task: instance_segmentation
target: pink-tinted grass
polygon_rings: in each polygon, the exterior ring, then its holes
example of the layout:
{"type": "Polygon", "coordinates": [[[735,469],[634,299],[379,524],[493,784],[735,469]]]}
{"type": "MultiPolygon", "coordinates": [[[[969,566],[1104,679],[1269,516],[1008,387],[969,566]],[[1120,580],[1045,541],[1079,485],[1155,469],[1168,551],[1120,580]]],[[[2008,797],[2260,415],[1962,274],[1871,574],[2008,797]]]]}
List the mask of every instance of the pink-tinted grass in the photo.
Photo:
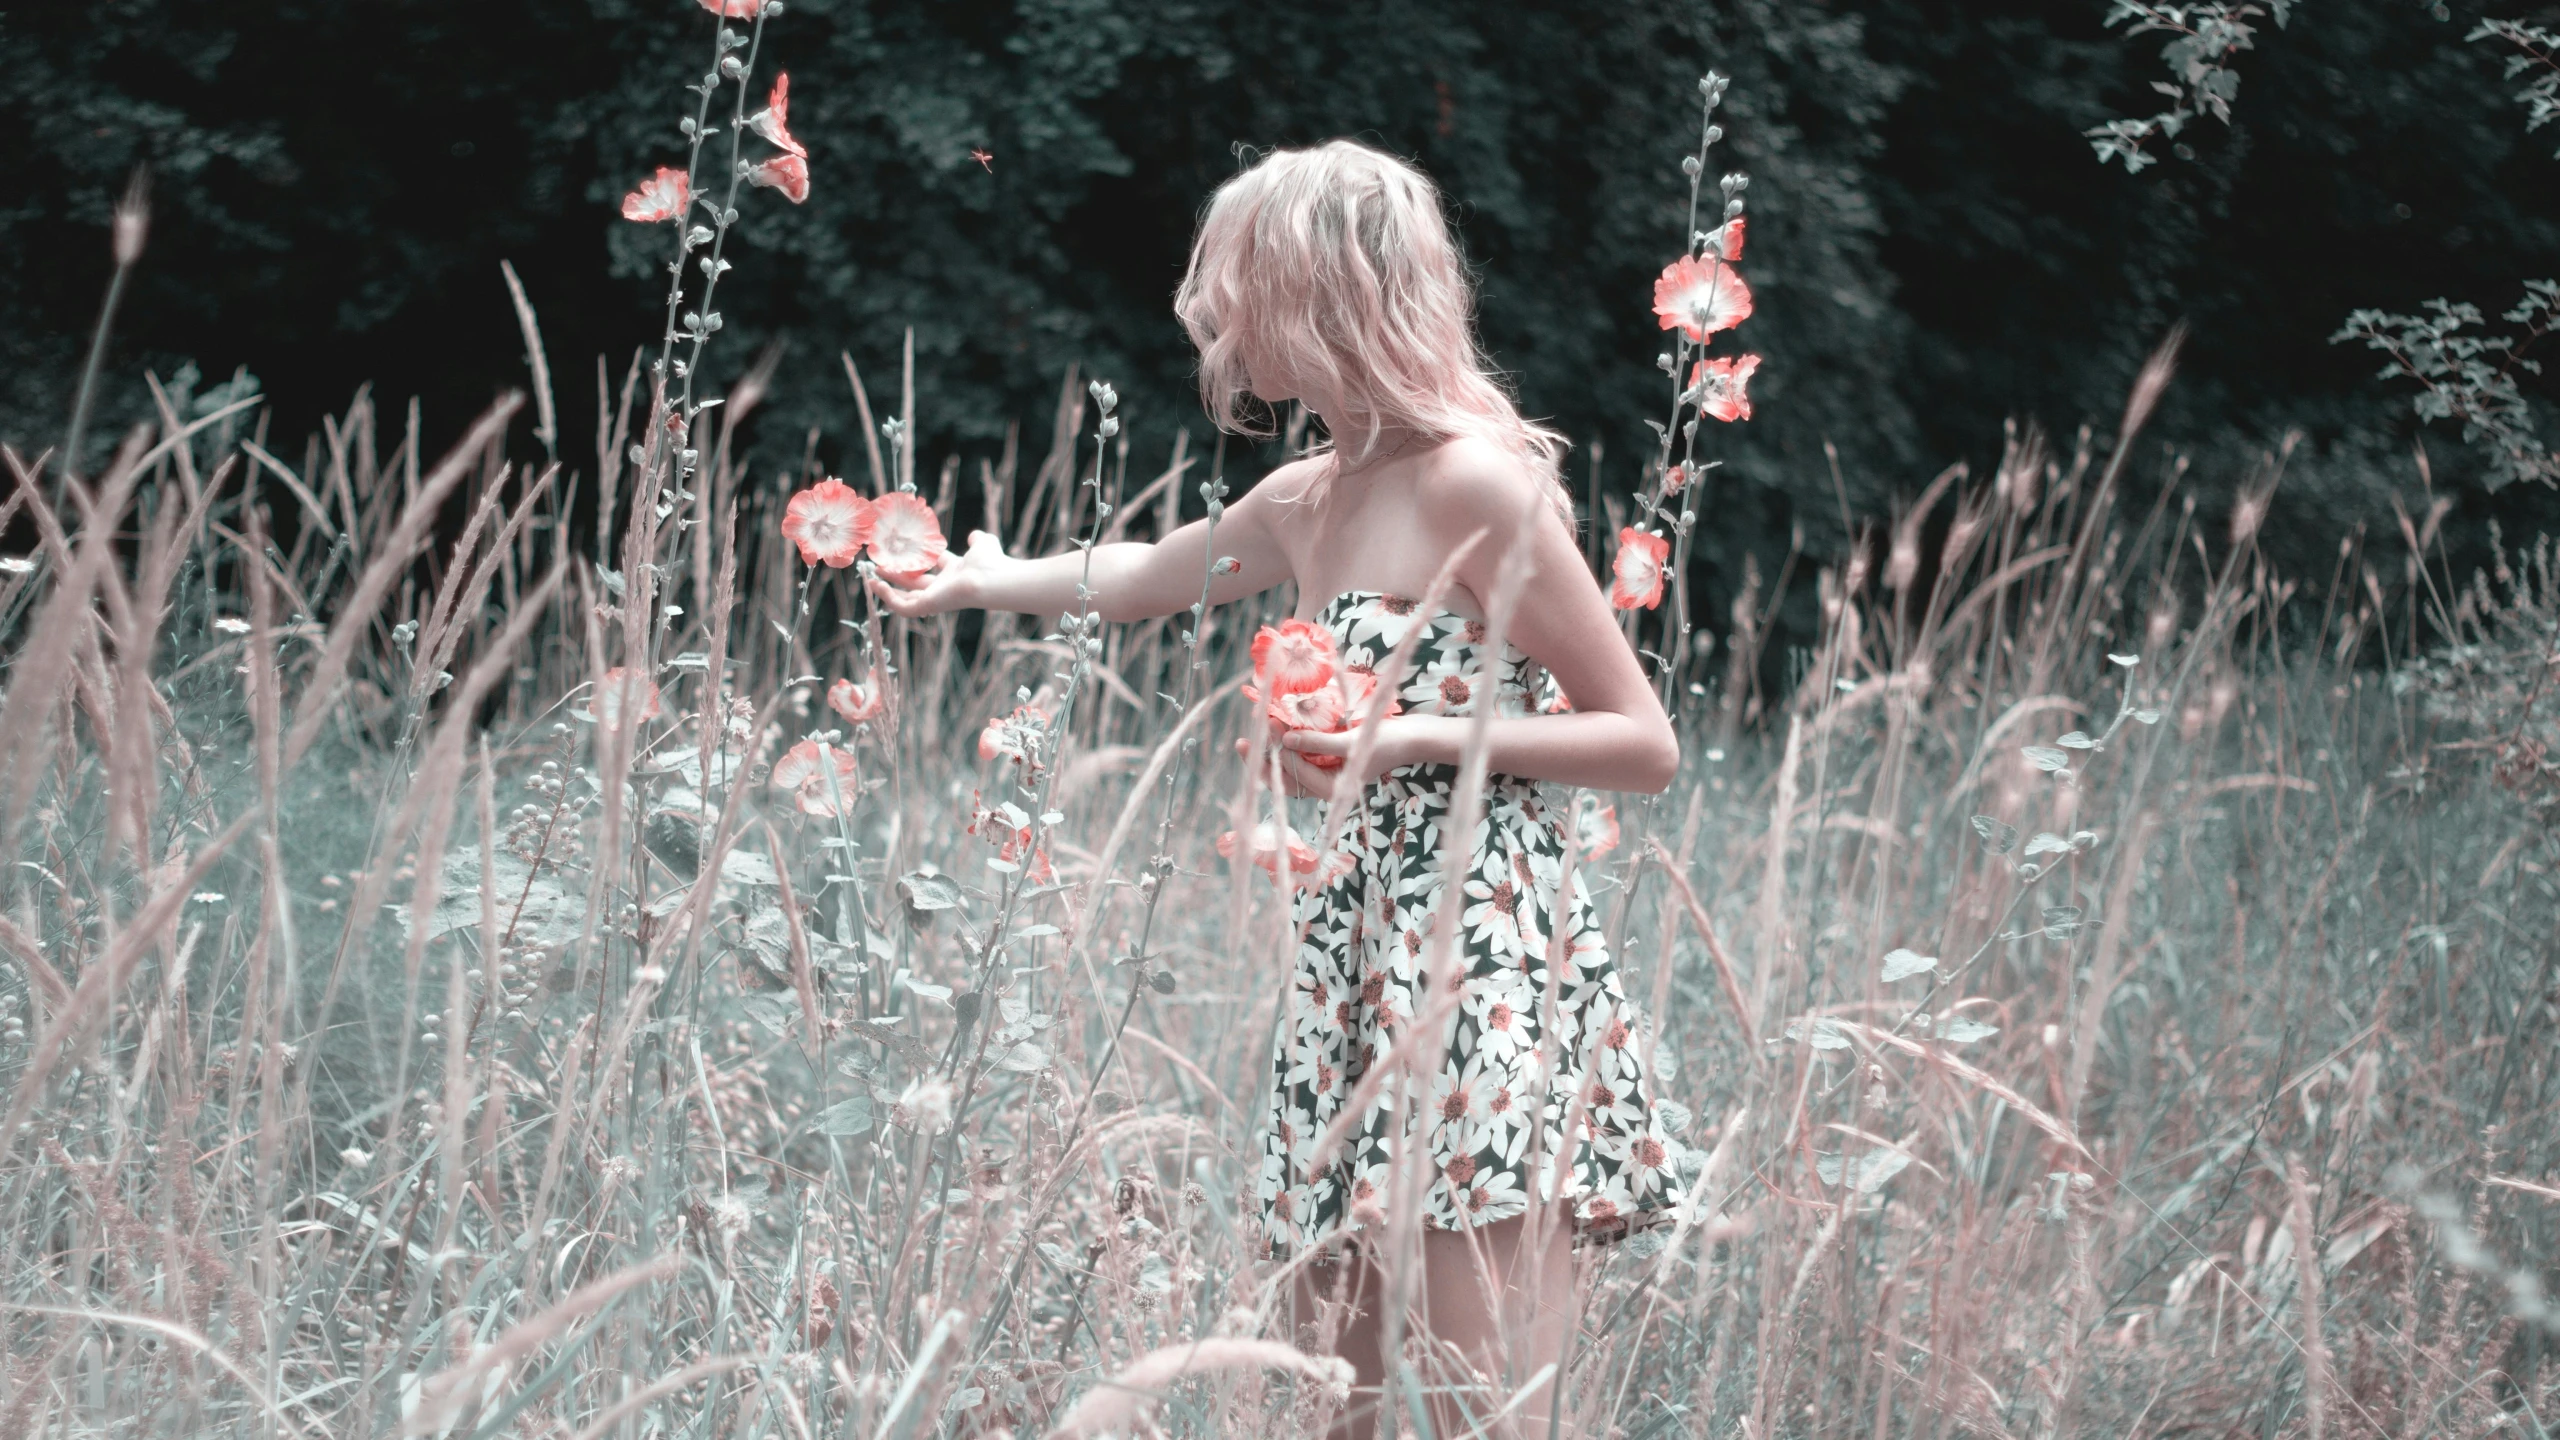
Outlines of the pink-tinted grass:
{"type": "MultiPolygon", "coordinates": [[[[661,477],[619,470],[634,394],[599,377],[598,440],[622,515],[592,550],[563,521],[570,476],[508,461],[522,406],[502,402],[435,460],[417,423],[389,446],[363,399],[291,464],[263,436],[166,417],[86,482],[12,452],[9,506],[41,536],[32,570],[0,573],[10,867],[1,894],[0,1433],[700,1435],[1304,1434],[1370,1410],[1319,1364],[1342,1317],[1293,1310],[1296,1276],[1259,1247],[1260,1093],[1297,943],[1281,886],[1216,856],[1218,835],[1279,818],[1261,768],[1228,748],[1262,723],[1233,693],[1252,631],[1286,603],[1124,626],[990,617],[973,644],[872,613],[850,575],[809,570],[779,532],[785,498],[818,477],[743,468],[731,443],[756,394],[733,391],[684,508],[658,514],[661,477]],[[821,814],[767,780],[786,748],[821,735],[856,758],[821,814]],[[966,827],[1000,801],[1019,803],[1056,880],[966,827]],[[618,668],[657,685],[662,713],[594,725],[596,686],[618,668]],[[979,758],[979,731],[1028,702],[1050,718],[1034,754],[979,758]],[[878,671],[888,709],[849,723],[825,691],[878,671]]],[[[1762,665],[1752,590],[1728,660],[1672,674],[1689,758],[1670,796],[1618,802],[1623,843],[1571,863],[1599,887],[1692,1182],[1673,1224],[1586,1254],[1561,1370],[1475,1376],[1404,1316],[1396,1413],[1417,1434],[1546,1433],[1617,1435],[2535,1434],[2553,1412],[2537,1274],[2552,1226],[2553,655],[2560,587],[2548,545],[2450,575],[2429,519],[2310,578],[2273,574],[2246,527],[2201,531],[2180,490],[2128,513],[2123,473],[2169,366],[2163,354],[2106,450],[2019,433],[1994,477],[1941,476],[1858,557],[1816,573],[1822,633],[1785,667],[1762,665]]],[[[1161,471],[1094,429],[1071,379],[1046,458],[1019,492],[1015,452],[919,490],[946,534],[1007,517],[1027,550],[1198,513],[1199,459],[1169,434],[1161,471]]],[[[1421,1296],[1416,1175],[1377,1218],[1378,1294],[1421,1296]]],[[[1439,1060],[1425,1035],[1373,1077],[1386,1104],[1439,1060]]],[[[904,445],[859,477],[869,499],[917,473],[904,445]]]]}

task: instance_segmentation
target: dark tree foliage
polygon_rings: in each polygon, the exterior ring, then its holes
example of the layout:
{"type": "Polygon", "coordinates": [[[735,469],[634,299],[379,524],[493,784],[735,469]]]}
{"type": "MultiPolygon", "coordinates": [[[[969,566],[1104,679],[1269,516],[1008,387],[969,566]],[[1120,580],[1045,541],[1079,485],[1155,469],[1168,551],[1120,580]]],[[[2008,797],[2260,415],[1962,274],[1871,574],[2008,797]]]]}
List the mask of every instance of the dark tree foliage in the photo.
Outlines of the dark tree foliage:
{"type": "MultiPolygon", "coordinates": [[[[2100,0],[1715,0],[1711,3],[1247,3],[1243,0],[797,0],[769,29],[816,185],[803,208],[757,193],[723,291],[719,363],[735,370],[775,343],[783,363],[753,439],[769,473],[796,468],[813,427],[822,460],[841,464],[857,441],[839,351],[892,392],[901,334],[915,328],[925,460],[991,453],[1012,421],[1037,436],[1069,361],[1117,381],[1143,462],[1185,424],[1206,440],[1170,300],[1200,205],[1248,147],[1358,136],[1419,160],[1443,185],[1482,283],[1482,331],[1529,409],[1575,436],[1574,486],[1631,487],[1661,395],[1648,286],[1678,244],[1699,73],[1733,74],[1724,161],[1751,172],[1759,418],[1724,432],[1703,603],[1720,606],[1742,550],[1839,549],[1843,516],[1875,516],[1951,459],[1991,460],[2006,416],[2107,430],[2138,360],[2177,319],[2193,327],[2184,370],[2151,437],[2198,455],[2196,484],[2225,488],[2290,426],[2309,435],[2285,494],[2319,518],[2316,547],[2411,484],[2409,405],[2364,352],[2324,343],[2350,307],[2410,308],[2438,293],[2500,309],[2560,251],[2560,163],[2529,142],[2491,53],[2415,3],[2311,7],[2244,57],[2233,125],[2190,128],[2187,151],[2135,177],[2095,163],[2081,129],[2146,106],[2159,43],[2102,31],[2100,0]]],[[[153,169],[153,240],[124,309],[111,374],[254,371],[295,436],[368,379],[391,401],[420,395],[432,436],[524,373],[497,261],[512,260],[541,312],[572,456],[582,450],[601,354],[614,380],[658,328],[666,234],[614,218],[621,191],[680,150],[681,84],[708,61],[708,18],[688,0],[528,0],[495,9],[414,0],[104,1],[0,14],[0,96],[21,123],[0,134],[1,433],[39,445],[56,437],[107,272],[106,214],[134,164],[153,169]]],[[[2454,437],[2427,432],[2440,480],[2464,474],[2454,437]]],[[[109,397],[109,419],[146,403],[131,382],[109,397]]],[[[2527,516],[2548,497],[2507,491],[2497,504],[2527,516]]]]}
{"type": "MultiPolygon", "coordinates": [[[[2199,121],[2159,163],[2135,176],[2093,165],[2080,131],[2114,117],[2157,110],[2160,40],[2101,30],[2102,6],[2031,0],[1915,0],[1871,8],[1870,46],[1911,77],[1890,118],[1890,147],[1875,184],[1891,218],[1890,263],[1917,338],[1907,379],[1927,455],[1984,455],[2005,414],[2109,426],[2142,356],[2176,320],[2192,327],[2180,373],[2150,434],[2196,456],[2196,482],[2218,497],[2291,428],[2306,436],[2279,494],[2269,543],[2314,561],[2350,521],[2388,521],[2388,498],[2416,488],[2409,389],[2376,381],[2380,357],[2327,339],[2360,304],[2412,312],[2433,295],[2473,300],[2494,314],[2519,300],[2522,280],[2560,272],[2560,169],[2499,76],[2497,52],[2463,40],[2477,15],[2465,9],[2438,20],[2418,3],[2298,7],[2288,29],[2266,28],[2236,64],[2242,79],[2230,127],[2199,121]]],[[[2447,426],[2423,432],[2439,485],[2452,484],[2476,520],[2494,510],[2473,485],[2479,464],[2447,426]]],[[[2542,527],[2556,519],[2550,491],[2526,486],[2497,497],[2495,511],[2542,527]]]]}

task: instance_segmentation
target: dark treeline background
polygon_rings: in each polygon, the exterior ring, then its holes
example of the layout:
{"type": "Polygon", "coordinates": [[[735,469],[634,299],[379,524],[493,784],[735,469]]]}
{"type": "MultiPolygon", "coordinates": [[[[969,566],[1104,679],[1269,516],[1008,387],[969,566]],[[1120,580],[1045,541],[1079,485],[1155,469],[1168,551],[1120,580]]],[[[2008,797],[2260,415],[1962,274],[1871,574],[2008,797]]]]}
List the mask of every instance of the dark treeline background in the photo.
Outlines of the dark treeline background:
{"type": "MultiPolygon", "coordinates": [[[[2453,429],[2416,426],[2406,388],[2376,380],[2377,356],[2326,341],[2351,307],[2411,310],[2438,294],[2502,311],[2526,278],[2560,270],[2560,137],[2530,134],[2493,49],[2464,41],[2477,9],[2387,0],[2305,7],[2242,58],[2234,123],[2190,127],[2186,154],[2133,176],[2094,161],[2083,128],[2157,107],[2161,39],[2103,30],[2101,0],[1372,1],[1278,6],[1251,0],[797,0],[767,28],[768,61],[792,73],[792,128],[811,148],[815,195],[798,209],[756,193],[721,297],[723,368],[784,347],[754,453],[779,486],[816,428],[830,461],[857,439],[839,351],[893,393],[900,333],[916,331],[924,464],[992,453],[1009,421],[1039,438],[1068,362],[1116,381],[1144,464],[1184,425],[1206,441],[1170,299],[1200,206],[1247,146],[1360,136],[1417,159],[1443,184],[1482,282],[1482,331],[1525,403],[1575,437],[1574,486],[1630,487],[1662,399],[1649,281],[1679,243],[1700,72],[1732,74],[1724,163],[1750,171],[1758,418],[1714,436],[1729,457],[1701,549],[1702,604],[1719,613],[1744,551],[1838,553],[1844,517],[1880,517],[1952,460],[1994,461],[2007,418],[2108,434],[2139,359],[2180,319],[2192,337],[2136,478],[2190,456],[2186,483],[2213,510],[2289,428],[2304,432],[2268,533],[2316,581],[2343,526],[2389,524],[2389,499],[2417,494],[2420,439],[2464,535],[2546,528],[2551,493],[2523,485],[2488,495],[2453,429]]],[[[298,437],[366,380],[390,403],[420,397],[432,445],[525,371],[498,260],[513,261],[541,314],[571,456],[590,448],[597,355],[615,375],[658,333],[666,230],[620,222],[616,200],[655,163],[681,159],[682,85],[706,64],[710,19],[689,0],[102,1],[0,13],[0,303],[0,432],[24,447],[56,439],[108,271],[108,209],[135,164],[153,169],[154,229],[111,350],[107,418],[140,414],[142,369],[214,385],[245,366],[276,404],[275,434],[298,437]]]]}

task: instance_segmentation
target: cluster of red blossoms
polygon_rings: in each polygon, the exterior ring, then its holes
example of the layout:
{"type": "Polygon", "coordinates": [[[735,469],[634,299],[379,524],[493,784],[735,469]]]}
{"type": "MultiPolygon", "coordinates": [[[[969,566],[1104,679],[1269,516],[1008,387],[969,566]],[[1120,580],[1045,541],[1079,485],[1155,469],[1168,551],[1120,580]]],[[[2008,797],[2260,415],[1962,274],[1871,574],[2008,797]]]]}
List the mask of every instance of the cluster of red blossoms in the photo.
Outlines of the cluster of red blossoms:
{"type": "MultiPolygon", "coordinates": [[[[870,501],[836,478],[828,478],[791,496],[779,528],[782,536],[796,546],[804,563],[839,569],[849,567],[866,552],[881,575],[911,582],[939,567],[949,551],[933,509],[917,495],[898,491],[870,501]]],[[[801,810],[812,815],[835,815],[853,795],[857,764],[853,750],[812,738],[795,745],[774,767],[771,783],[795,792],[801,810]]],[[[872,668],[862,680],[838,679],[827,689],[826,704],[846,721],[858,727],[880,720],[889,708],[889,687],[880,669],[872,668]]]]}
{"type": "MultiPolygon", "coordinates": [[[[805,202],[810,192],[807,148],[788,131],[788,74],[777,75],[765,108],[746,119],[747,128],[778,148],[779,153],[750,168],[745,177],[752,186],[777,189],[794,204],[805,202]]],[[[626,220],[642,223],[682,222],[694,198],[688,172],[663,165],[625,197],[620,211],[626,220]]],[[[704,0],[705,7],[732,18],[751,18],[761,7],[761,0],[704,0]]]]}
{"type": "Polygon", "coordinates": [[[793,495],[786,508],[780,533],[798,547],[803,563],[841,569],[850,566],[866,549],[879,573],[894,580],[914,581],[938,568],[948,553],[948,545],[931,506],[913,493],[894,492],[869,501],[838,479],[828,478],[793,495]]]}
{"type": "MultiPolygon", "coordinates": [[[[1273,740],[1299,730],[1333,734],[1348,732],[1375,712],[1393,716],[1402,708],[1393,697],[1380,697],[1378,677],[1371,669],[1342,664],[1333,633],[1311,622],[1293,619],[1276,626],[1261,626],[1252,644],[1253,680],[1241,688],[1248,699],[1260,703],[1273,740]]],[[[1265,822],[1243,836],[1228,831],[1216,841],[1220,855],[1232,861],[1242,856],[1274,876],[1298,884],[1327,884],[1347,871],[1353,862],[1346,854],[1322,855],[1296,831],[1283,823],[1265,822]]],[[[1341,756],[1300,755],[1305,764],[1327,771],[1342,767],[1341,756]]]]}
{"type": "MultiPolygon", "coordinates": [[[[1737,327],[1754,313],[1753,295],[1737,267],[1746,239],[1746,218],[1736,215],[1707,237],[1701,253],[1677,258],[1656,280],[1653,308],[1662,329],[1676,329],[1701,346],[1716,333],[1737,327]]],[[[1623,528],[1613,565],[1612,604],[1621,609],[1656,608],[1662,597],[1671,547],[1667,537],[1633,526],[1623,528]]],[[[1748,386],[1761,361],[1756,354],[1700,360],[1691,370],[1684,398],[1706,416],[1728,423],[1752,418],[1748,386]]],[[[1665,494],[1679,493],[1695,478],[1685,465],[1672,465],[1663,476],[1665,494]]]]}
{"type": "MultiPolygon", "coordinates": [[[[1292,619],[1277,627],[1261,626],[1251,647],[1255,678],[1242,689],[1247,698],[1262,704],[1274,743],[1290,731],[1302,730],[1339,735],[1362,723],[1378,703],[1378,680],[1373,670],[1341,664],[1332,632],[1308,621],[1292,619]]],[[[1339,769],[1342,757],[1303,754],[1300,758],[1317,769],[1339,769]]],[[[1398,714],[1400,703],[1388,697],[1383,714],[1398,714]]]]}

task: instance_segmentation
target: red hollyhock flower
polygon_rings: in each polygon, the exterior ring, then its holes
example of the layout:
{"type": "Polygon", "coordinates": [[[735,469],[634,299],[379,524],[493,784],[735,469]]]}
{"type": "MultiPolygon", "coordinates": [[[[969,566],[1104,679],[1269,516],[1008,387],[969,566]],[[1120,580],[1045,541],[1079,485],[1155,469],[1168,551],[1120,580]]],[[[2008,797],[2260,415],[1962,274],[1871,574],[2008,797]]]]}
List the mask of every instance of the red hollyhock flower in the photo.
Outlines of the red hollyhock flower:
{"type": "Polygon", "coordinates": [[[1618,609],[1655,608],[1662,598],[1669,544],[1665,538],[1633,527],[1626,527],[1621,531],[1619,548],[1613,561],[1613,582],[1610,593],[1611,603],[1618,609]]]}
{"type": "Polygon", "coordinates": [[[1715,253],[1728,262],[1738,261],[1743,257],[1746,235],[1746,218],[1738,216],[1719,227],[1709,238],[1709,246],[1715,253]]]}
{"type": "Polygon", "coordinates": [[[799,548],[804,564],[844,568],[850,566],[871,535],[873,507],[848,485],[829,477],[790,498],[780,532],[799,548]]]}
{"type": "Polygon", "coordinates": [[[642,223],[656,223],[680,220],[688,207],[691,196],[688,177],[685,171],[663,166],[623,199],[621,213],[625,220],[642,223]]]}
{"type": "Polygon", "coordinates": [[[831,686],[827,694],[827,704],[851,724],[862,724],[875,720],[885,713],[887,707],[886,684],[877,668],[869,672],[864,682],[858,683],[850,679],[840,679],[831,686]]]}
{"type": "Polygon", "coordinates": [[[766,0],[699,0],[704,9],[725,18],[753,20],[763,10],[766,0]]]}
{"type": "Polygon", "coordinates": [[[787,124],[788,108],[788,75],[778,74],[770,94],[767,107],[749,118],[747,124],[753,132],[792,155],[805,158],[808,152],[789,132],[787,124]]]}
{"type": "Polygon", "coordinates": [[[1000,756],[1028,764],[1045,733],[1049,718],[1044,708],[1031,704],[1021,704],[1010,715],[993,717],[981,732],[978,749],[981,760],[993,760],[1000,756]]]}
{"type": "MultiPolygon", "coordinates": [[[[1338,671],[1332,682],[1309,691],[1274,694],[1264,708],[1275,737],[1291,730],[1310,730],[1326,733],[1343,733],[1362,723],[1377,700],[1378,682],[1374,671],[1338,671]]],[[[1308,754],[1298,757],[1312,768],[1327,770],[1340,769],[1344,757],[1308,754]]],[[[1400,705],[1393,698],[1386,701],[1386,714],[1399,713],[1400,705]]]]}
{"type": "Polygon", "coordinates": [[[595,688],[591,708],[599,728],[618,731],[628,723],[644,723],[662,714],[658,689],[645,674],[625,667],[615,667],[606,671],[595,688]]]}
{"type": "Polygon", "coordinates": [[[1742,323],[1754,310],[1750,291],[1737,270],[1715,257],[1681,257],[1665,269],[1656,281],[1653,307],[1663,329],[1680,328],[1695,342],[1742,323]]]}
{"type": "Polygon", "coordinates": [[[1322,856],[1292,827],[1265,822],[1254,827],[1249,837],[1241,840],[1235,831],[1224,832],[1216,841],[1220,856],[1234,862],[1242,851],[1251,863],[1279,879],[1286,878],[1296,884],[1325,884],[1345,873],[1352,863],[1348,855],[1322,856]]]}
{"type": "Polygon", "coordinates": [[[801,811],[814,815],[837,815],[839,802],[849,805],[854,798],[857,759],[852,751],[810,738],[797,744],[774,764],[770,779],[774,786],[794,790],[801,811]],[[833,773],[832,795],[829,779],[830,769],[833,773]]]}
{"type": "Polygon", "coordinates": [[[1616,849],[1622,836],[1614,805],[1601,804],[1595,795],[1584,791],[1577,805],[1575,816],[1577,842],[1582,858],[1586,862],[1596,860],[1616,849]]]}
{"type": "Polygon", "coordinates": [[[915,494],[899,492],[885,495],[870,506],[871,523],[868,544],[871,557],[883,576],[910,582],[938,567],[949,552],[932,507],[915,494]]]}
{"type": "Polygon", "coordinates": [[[1751,416],[1751,374],[1759,371],[1759,356],[1734,356],[1730,359],[1700,360],[1690,374],[1690,388],[1701,387],[1696,409],[1719,420],[1748,420],[1751,416]]]}
{"type": "Polygon", "coordinates": [[[1694,368],[1691,380],[1692,387],[1705,387],[1698,403],[1702,412],[1726,422],[1751,419],[1752,409],[1746,387],[1762,360],[1756,353],[1737,357],[1703,361],[1694,368]]]}
{"type": "Polygon", "coordinates": [[[805,202],[809,194],[809,179],[806,159],[802,154],[785,153],[755,166],[747,175],[750,185],[777,189],[794,204],[805,202]]]}
{"type": "Polygon", "coordinates": [[[1277,627],[1261,626],[1251,647],[1255,686],[1264,697],[1317,690],[1333,680],[1337,662],[1336,642],[1330,631],[1305,620],[1292,619],[1277,627]]]}

